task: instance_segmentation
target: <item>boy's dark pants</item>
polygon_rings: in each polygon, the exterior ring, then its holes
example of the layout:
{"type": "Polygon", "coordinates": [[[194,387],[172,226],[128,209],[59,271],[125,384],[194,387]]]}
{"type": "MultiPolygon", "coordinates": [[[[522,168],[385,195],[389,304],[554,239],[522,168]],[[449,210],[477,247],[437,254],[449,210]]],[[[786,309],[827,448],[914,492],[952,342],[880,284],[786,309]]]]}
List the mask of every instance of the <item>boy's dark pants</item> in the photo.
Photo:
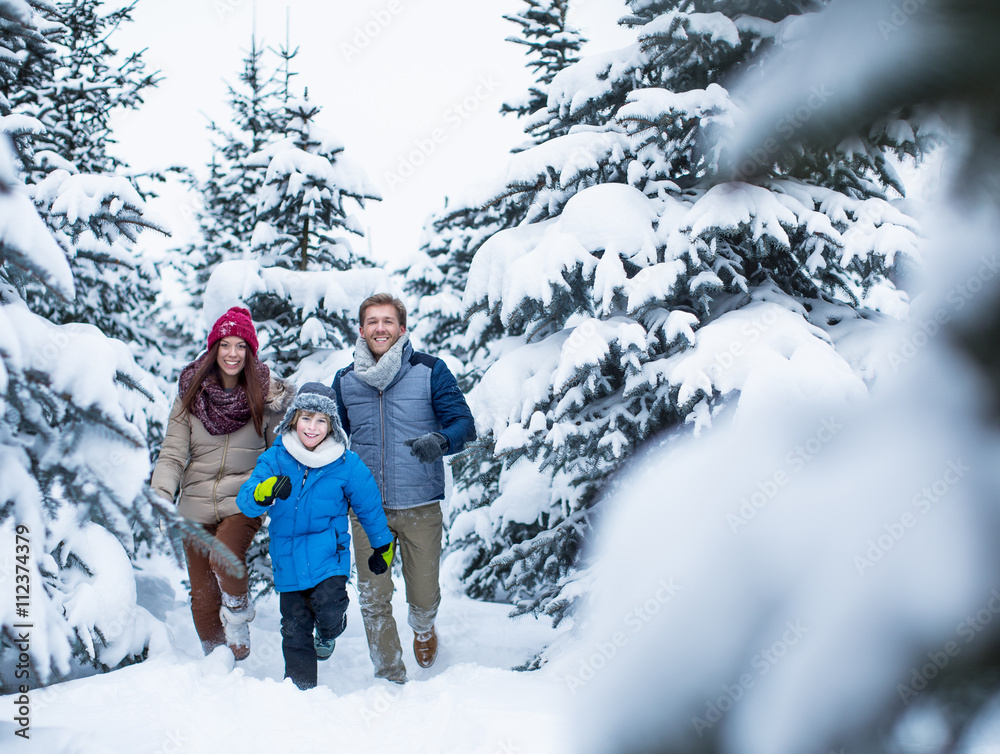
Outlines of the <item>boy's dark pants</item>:
{"type": "Polygon", "coordinates": [[[337,638],[346,629],[346,612],[349,602],[346,588],[347,576],[331,576],[314,587],[305,590],[280,593],[280,601],[282,646],[285,663],[285,677],[290,678],[299,689],[308,689],[317,686],[317,659],[313,637],[314,628],[321,639],[337,638]]]}

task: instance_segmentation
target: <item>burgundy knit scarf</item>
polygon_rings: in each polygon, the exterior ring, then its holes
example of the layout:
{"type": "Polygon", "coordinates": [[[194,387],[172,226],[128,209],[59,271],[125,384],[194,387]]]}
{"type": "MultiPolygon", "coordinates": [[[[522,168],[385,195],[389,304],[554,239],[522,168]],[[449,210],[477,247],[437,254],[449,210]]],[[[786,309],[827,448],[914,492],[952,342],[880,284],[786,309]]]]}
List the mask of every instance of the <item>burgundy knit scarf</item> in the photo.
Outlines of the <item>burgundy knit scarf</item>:
{"type": "MultiPolygon", "coordinates": [[[[233,389],[228,391],[223,388],[215,374],[210,374],[205,377],[192,405],[192,413],[199,418],[209,433],[214,436],[227,435],[239,429],[252,419],[252,413],[245,386],[241,382],[233,389]]],[[[210,355],[206,353],[183,369],[179,379],[179,395],[184,396],[191,384],[194,374],[210,355]]],[[[262,386],[263,398],[267,398],[270,386],[269,369],[264,363],[255,360],[257,374],[262,386]]]]}

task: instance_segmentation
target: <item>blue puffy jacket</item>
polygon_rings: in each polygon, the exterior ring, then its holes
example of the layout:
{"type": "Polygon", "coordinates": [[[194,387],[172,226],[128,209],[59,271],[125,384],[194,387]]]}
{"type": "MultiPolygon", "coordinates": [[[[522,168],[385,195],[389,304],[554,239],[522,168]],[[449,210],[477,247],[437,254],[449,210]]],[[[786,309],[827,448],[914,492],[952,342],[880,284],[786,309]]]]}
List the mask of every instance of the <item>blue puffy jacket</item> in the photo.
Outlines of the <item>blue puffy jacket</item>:
{"type": "Polygon", "coordinates": [[[390,543],[394,537],[388,528],[377,486],[369,470],[355,452],[346,449],[334,460],[317,468],[310,468],[294,458],[283,445],[287,435],[282,435],[258,459],[255,469],[237,495],[237,506],[250,518],[269,513],[270,551],[275,589],[279,592],[298,591],[313,587],[330,576],[350,574],[350,534],[348,508],[354,509],[374,548],[390,543]],[[256,486],[268,477],[287,475],[293,487],[286,500],[277,499],[270,507],[262,507],[255,502],[253,496],[256,486]]]}
{"type": "Polygon", "coordinates": [[[400,370],[383,392],[360,380],[352,364],[337,373],[332,386],[337,396],[341,424],[351,440],[351,448],[359,454],[376,478],[386,509],[404,509],[442,500],[445,492],[445,478],[443,461],[427,464],[419,463],[404,442],[429,432],[439,432],[447,438],[449,446],[445,455],[459,452],[465,443],[475,438],[474,419],[455,378],[442,360],[414,350],[408,341],[404,346],[400,370]]]}

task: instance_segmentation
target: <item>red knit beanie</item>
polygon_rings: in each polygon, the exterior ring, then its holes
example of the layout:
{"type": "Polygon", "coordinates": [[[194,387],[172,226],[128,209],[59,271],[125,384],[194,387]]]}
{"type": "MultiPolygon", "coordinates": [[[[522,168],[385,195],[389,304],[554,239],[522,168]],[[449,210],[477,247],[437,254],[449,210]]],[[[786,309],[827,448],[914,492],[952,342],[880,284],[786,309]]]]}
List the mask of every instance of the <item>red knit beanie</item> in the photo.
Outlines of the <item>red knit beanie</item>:
{"type": "Polygon", "coordinates": [[[232,336],[244,339],[253,354],[257,356],[258,344],[257,335],[248,309],[241,307],[232,307],[214,323],[208,337],[207,349],[211,349],[215,342],[224,338],[232,336]]]}

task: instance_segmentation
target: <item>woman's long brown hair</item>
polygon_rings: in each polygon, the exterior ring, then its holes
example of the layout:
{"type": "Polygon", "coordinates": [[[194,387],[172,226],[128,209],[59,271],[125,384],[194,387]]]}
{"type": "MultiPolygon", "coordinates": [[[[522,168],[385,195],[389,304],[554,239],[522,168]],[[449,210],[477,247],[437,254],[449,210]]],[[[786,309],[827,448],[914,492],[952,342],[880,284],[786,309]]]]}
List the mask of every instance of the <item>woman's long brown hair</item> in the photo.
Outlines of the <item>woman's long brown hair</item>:
{"type": "MultiPolygon", "coordinates": [[[[261,384],[257,358],[248,346],[246,353],[244,366],[238,377],[238,383],[244,386],[247,396],[255,429],[258,436],[263,437],[264,400],[264,386],[261,384]]],[[[202,363],[193,374],[191,383],[181,400],[185,410],[190,412],[205,379],[210,375],[214,375],[219,383],[218,353],[221,341],[216,341],[208,351],[202,363]]]]}

